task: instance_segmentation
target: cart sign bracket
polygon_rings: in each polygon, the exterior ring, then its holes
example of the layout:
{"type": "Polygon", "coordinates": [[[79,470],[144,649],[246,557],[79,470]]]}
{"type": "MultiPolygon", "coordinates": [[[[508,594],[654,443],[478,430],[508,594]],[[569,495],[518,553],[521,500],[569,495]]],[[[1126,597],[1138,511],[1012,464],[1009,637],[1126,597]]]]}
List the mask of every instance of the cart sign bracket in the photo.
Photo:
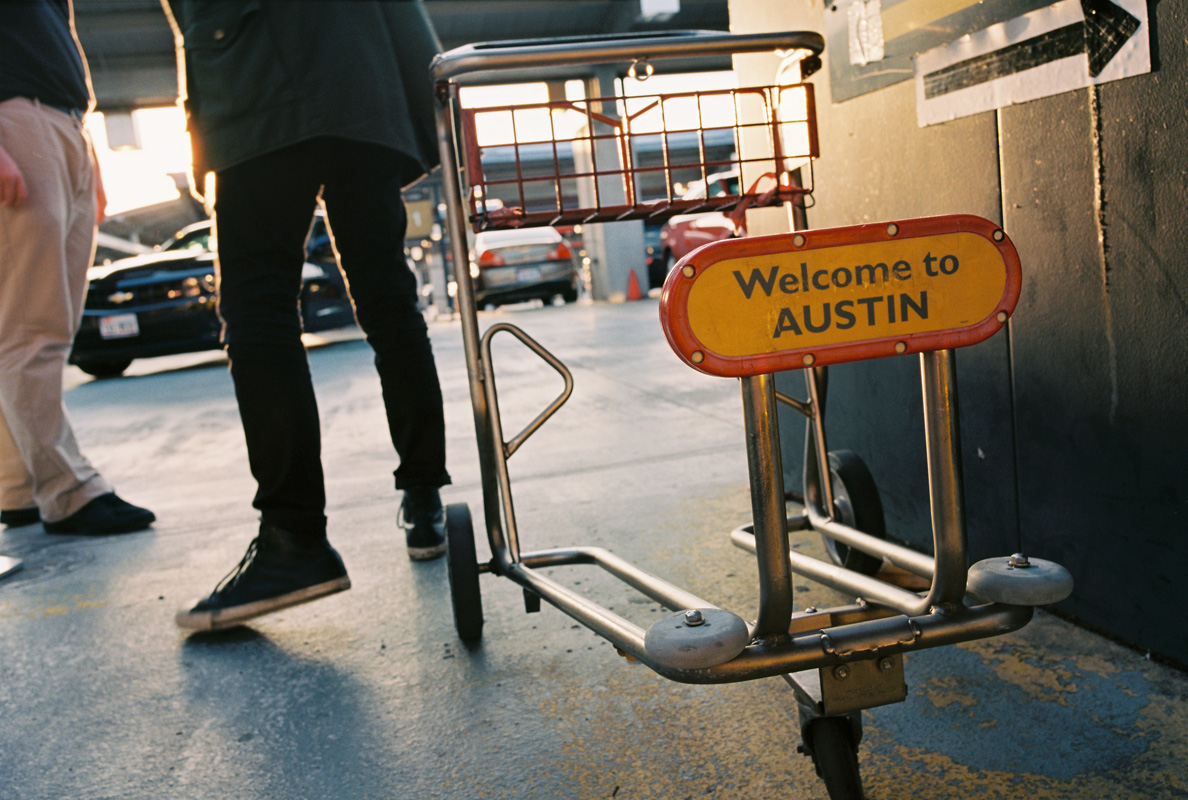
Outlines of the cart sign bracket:
{"type": "Polygon", "coordinates": [[[693,368],[712,375],[738,377],[971,345],[990,337],[1006,323],[1019,298],[1021,279],[1018,255],[1008,236],[993,222],[971,215],[944,216],[720,241],[704,246],[682,259],[666,280],[659,308],[666,337],[678,356],[693,368]]]}

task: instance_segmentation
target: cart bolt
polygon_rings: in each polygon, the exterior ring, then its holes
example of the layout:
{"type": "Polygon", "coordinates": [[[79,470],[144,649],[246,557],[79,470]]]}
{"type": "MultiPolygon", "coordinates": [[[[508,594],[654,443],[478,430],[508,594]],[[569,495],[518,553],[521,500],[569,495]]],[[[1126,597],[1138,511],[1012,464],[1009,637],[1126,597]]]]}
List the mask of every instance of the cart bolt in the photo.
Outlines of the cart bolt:
{"type": "Polygon", "coordinates": [[[1032,567],[1028,558],[1023,553],[1016,553],[1009,558],[1008,563],[1008,568],[1018,568],[1023,569],[1032,567]]]}
{"type": "Polygon", "coordinates": [[[813,606],[809,606],[804,609],[804,613],[809,614],[817,613],[817,608],[813,606]]]}
{"type": "Polygon", "coordinates": [[[628,77],[641,82],[646,80],[654,74],[655,68],[647,59],[637,59],[633,61],[628,70],[628,77]]]}
{"type": "Polygon", "coordinates": [[[705,620],[701,611],[696,609],[685,611],[684,618],[685,626],[694,627],[704,624],[705,620]]]}
{"type": "Polygon", "coordinates": [[[879,670],[884,672],[889,671],[894,667],[894,663],[892,659],[888,657],[883,657],[878,662],[878,666],[879,670]]]}
{"type": "Polygon", "coordinates": [[[849,666],[843,665],[839,665],[834,668],[833,673],[834,677],[839,680],[844,680],[848,678],[850,674],[849,666]]]}

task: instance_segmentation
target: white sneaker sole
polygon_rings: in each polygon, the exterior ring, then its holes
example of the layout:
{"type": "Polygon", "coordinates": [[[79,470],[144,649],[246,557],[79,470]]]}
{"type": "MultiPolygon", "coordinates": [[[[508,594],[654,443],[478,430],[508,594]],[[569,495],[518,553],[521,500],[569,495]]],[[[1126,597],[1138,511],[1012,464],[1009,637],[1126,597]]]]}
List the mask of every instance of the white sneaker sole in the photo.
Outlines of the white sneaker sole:
{"type": "Polygon", "coordinates": [[[236,626],[247,620],[317,599],[324,596],[349,589],[351,585],[348,575],[337,579],[308,587],[287,594],[226,609],[196,612],[183,609],[176,614],[175,621],[180,628],[196,631],[212,631],[236,626]]]}

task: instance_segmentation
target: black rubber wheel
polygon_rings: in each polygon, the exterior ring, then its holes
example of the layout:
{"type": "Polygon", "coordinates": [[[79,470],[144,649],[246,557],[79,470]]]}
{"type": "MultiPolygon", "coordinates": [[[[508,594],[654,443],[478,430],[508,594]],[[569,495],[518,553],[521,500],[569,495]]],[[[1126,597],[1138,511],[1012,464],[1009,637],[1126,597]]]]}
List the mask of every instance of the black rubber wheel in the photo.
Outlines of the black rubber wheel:
{"type": "Polygon", "coordinates": [[[804,732],[805,744],[819,775],[825,784],[830,800],[863,800],[864,796],[859,769],[856,745],[853,738],[851,721],[845,717],[819,717],[810,721],[804,732]]]}
{"type": "MultiPolygon", "coordinates": [[[[868,469],[859,456],[848,450],[838,450],[828,454],[834,500],[834,518],[844,524],[881,539],[886,537],[884,512],[875,482],[868,469]]],[[[874,575],[882,566],[882,560],[823,535],[824,544],[830,558],[836,565],[868,575],[874,575]]]]}
{"type": "Polygon", "coordinates": [[[483,624],[483,614],[473,526],[469,507],[466,503],[449,504],[445,510],[447,571],[456,630],[460,638],[465,642],[477,641],[481,636],[483,624]]]}
{"type": "Polygon", "coordinates": [[[125,359],[95,360],[87,360],[79,361],[76,365],[84,372],[98,378],[116,377],[123,374],[130,365],[133,359],[127,358],[125,359]]]}
{"type": "Polygon", "coordinates": [[[575,280],[572,285],[562,292],[561,295],[564,303],[573,303],[577,301],[579,294],[579,290],[575,280]]]}

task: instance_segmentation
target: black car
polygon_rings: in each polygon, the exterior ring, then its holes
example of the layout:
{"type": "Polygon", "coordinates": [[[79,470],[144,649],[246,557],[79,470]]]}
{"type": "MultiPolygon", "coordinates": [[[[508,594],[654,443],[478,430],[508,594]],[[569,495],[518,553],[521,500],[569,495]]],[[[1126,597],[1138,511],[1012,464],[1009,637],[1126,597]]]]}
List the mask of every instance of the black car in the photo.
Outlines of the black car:
{"type": "MultiPolygon", "coordinates": [[[[220,348],[221,323],[216,310],[215,256],[209,220],[185,227],[158,252],[128,258],[92,268],[88,274],[89,285],[81,323],[69,361],[88,373],[102,378],[122,374],[134,359],[208,350],[220,348]]],[[[352,325],[356,320],[338,268],[306,262],[300,301],[305,332],[313,332],[352,325]]],[[[324,234],[325,226],[320,216],[315,219],[310,241],[324,234]]]]}

